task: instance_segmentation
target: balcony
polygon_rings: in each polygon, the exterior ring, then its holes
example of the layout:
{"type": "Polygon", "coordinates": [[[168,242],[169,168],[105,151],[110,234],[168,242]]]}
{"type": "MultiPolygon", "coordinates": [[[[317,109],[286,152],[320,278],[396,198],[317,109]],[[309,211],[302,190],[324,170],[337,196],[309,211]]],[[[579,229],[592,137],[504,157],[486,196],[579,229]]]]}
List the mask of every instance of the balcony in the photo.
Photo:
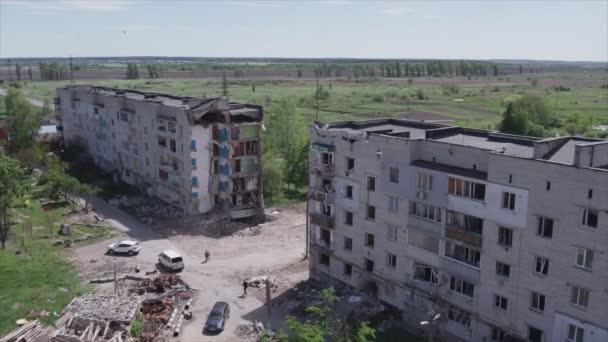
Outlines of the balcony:
{"type": "Polygon", "coordinates": [[[314,245],[318,247],[319,247],[320,251],[327,254],[333,254],[334,248],[334,241],[328,241],[330,242],[320,239],[315,239],[314,241],[314,245]]]}
{"type": "Polygon", "coordinates": [[[456,240],[464,242],[470,245],[482,248],[482,237],[474,233],[468,232],[456,227],[452,226],[446,225],[446,237],[456,240]]]}
{"type": "Polygon", "coordinates": [[[335,192],[332,187],[328,185],[329,186],[322,187],[324,186],[319,186],[312,188],[309,192],[309,198],[312,200],[323,202],[330,204],[334,204],[334,192],[335,192]]]}
{"type": "Polygon", "coordinates": [[[310,213],[310,223],[313,224],[317,225],[324,228],[333,229],[334,227],[334,217],[325,215],[325,214],[320,213],[316,213],[312,212],[314,213],[310,213]]]}
{"type": "Polygon", "coordinates": [[[335,165],[333,164],[311,163],[310,166],[310,172],[315,173],[319,173],[321,176],[326,177],[334,177],[335,165]]]}

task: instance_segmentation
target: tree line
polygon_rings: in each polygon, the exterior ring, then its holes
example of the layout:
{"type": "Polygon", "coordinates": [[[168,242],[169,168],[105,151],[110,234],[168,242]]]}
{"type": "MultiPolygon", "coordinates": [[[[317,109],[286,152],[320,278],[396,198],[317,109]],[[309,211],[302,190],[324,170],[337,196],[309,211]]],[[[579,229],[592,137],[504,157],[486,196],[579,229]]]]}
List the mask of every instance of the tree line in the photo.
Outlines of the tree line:
{"type": "Polygon", "coordinates": [[[55,62],[50,64],[46,63],[39,63],[39,67],[40,77],[41,80],[49,80],[54,81],[61,80],[65,80],[69,79],[70,74],[69,65],[60,64],[55,62]]]}

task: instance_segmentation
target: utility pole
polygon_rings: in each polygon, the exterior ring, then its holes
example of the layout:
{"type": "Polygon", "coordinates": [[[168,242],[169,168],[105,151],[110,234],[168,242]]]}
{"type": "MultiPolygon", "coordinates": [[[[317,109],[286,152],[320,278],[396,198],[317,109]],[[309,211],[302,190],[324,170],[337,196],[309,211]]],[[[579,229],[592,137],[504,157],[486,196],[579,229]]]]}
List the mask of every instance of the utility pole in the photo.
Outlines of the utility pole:
{"type": "Polygon", "coordinates": [[[224,71],[223,70],[222,83],[222,96],[224,97],[228,97],[228,88],[226,76],[226,72],[224,71]]]}
{"type": "Polygon", "coordinates": [[[306,232],[305,237],[306,235],[305,242],[305,251],[304,260],[308,259],[309,253],[309,212],[310,192],[310,185],[309,188],[307,195],[306,193],[306,232]]]}
{"type": "Polygon", "coordinates": [[[319,121],[319,80],[317,77],[316,82],[316,121],[319,121]]]}
{"type": "Polygon", "coordinates": [[[271,301],[271,297],[270,282],[268,277],[267,276],[265,284],[266,295],[267,315],[266,329],[271,329],[271,307],[272,309],[271,301]]]}
{"type": "Polygon", "coordinates": [[[70,55],[69,59],[70,75],[70,83],[73,84],[73,67],[72,58],[70,55]]]}
{"type": "Polygon", "coordinates": [[[11,65],[11,59],[9,59],[11,58],[7,59],[8,66],[9,78],[9,83],[12,82],[12,78],[11,65]]]}

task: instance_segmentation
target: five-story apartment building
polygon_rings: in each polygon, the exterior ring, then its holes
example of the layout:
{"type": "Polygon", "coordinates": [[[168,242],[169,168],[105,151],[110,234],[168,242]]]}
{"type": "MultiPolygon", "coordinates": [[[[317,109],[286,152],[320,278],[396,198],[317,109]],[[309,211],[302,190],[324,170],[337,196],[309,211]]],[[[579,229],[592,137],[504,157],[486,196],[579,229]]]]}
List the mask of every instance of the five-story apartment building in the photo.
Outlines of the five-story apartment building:
{"type": "Polygon", "coordinates": [[[541,139],[414,121],[387,119],[356,122],[318,123],[311,127],[310,174],[310,268],[312,277],[367,293],[371,298],[402,310],[406,322],[415,324],[437,313],[442,314],[437,327],[449,340],[478,341],[608,341],[608,141],[573,137],[541,139]]]}
{"type": "Polygon", "coordinates": [[[96,165],[114,175],[115,179],[133,185],[166,202],[183,209],[188,214],[215,212],[222,213],[231,218],[251,217],[263,213],[261,160],[263,108],[259,106],[248,104],[233,103],[224,98],[212,98],[204,99],[143,92],[133,90],[77,85],[57,89],[56,108],[59,114],[65,144],[82,143],[96,165]]]}

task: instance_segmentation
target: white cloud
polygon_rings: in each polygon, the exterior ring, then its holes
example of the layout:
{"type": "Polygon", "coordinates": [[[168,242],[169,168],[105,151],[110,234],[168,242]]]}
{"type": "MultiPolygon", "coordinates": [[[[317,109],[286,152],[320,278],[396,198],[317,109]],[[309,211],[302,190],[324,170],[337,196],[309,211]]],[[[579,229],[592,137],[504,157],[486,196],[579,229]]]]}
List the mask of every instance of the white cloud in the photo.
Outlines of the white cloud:
{"type": "Polygon", "coordinates": [[[272,2],[263,2],[253,1],[249,2],[241,1],[226,1],[222,3],[231,5],[247,7],[256,7],[277,8],[285,8],[286,6],[280,3],[272,2]]]}
{"type": "Polygon", "coordinates": [[[423,18],[425,19],[429,19],[429,20],[433,19],[437,19],[442,18],[442,16],[436,15],[424,15],[423,18]]]}
{"type": "Polygon", "coordinates": [[[108,12],[123,11],[128,9],[128,0],[72,0],[50,1],[39,1],[17,0],[2,0],[2,4],[18,6],[27,9],[36,14],[74,10],[79,10],[103,12],[108,12]]]}
{"type": "Polygon", "coordinates": [[[413,10],[409,8],[401,7],[390,7],[382,10],[382,12],[386,15],[397,16],[406,14],[414,12],[413,11],[413,10]]]}

